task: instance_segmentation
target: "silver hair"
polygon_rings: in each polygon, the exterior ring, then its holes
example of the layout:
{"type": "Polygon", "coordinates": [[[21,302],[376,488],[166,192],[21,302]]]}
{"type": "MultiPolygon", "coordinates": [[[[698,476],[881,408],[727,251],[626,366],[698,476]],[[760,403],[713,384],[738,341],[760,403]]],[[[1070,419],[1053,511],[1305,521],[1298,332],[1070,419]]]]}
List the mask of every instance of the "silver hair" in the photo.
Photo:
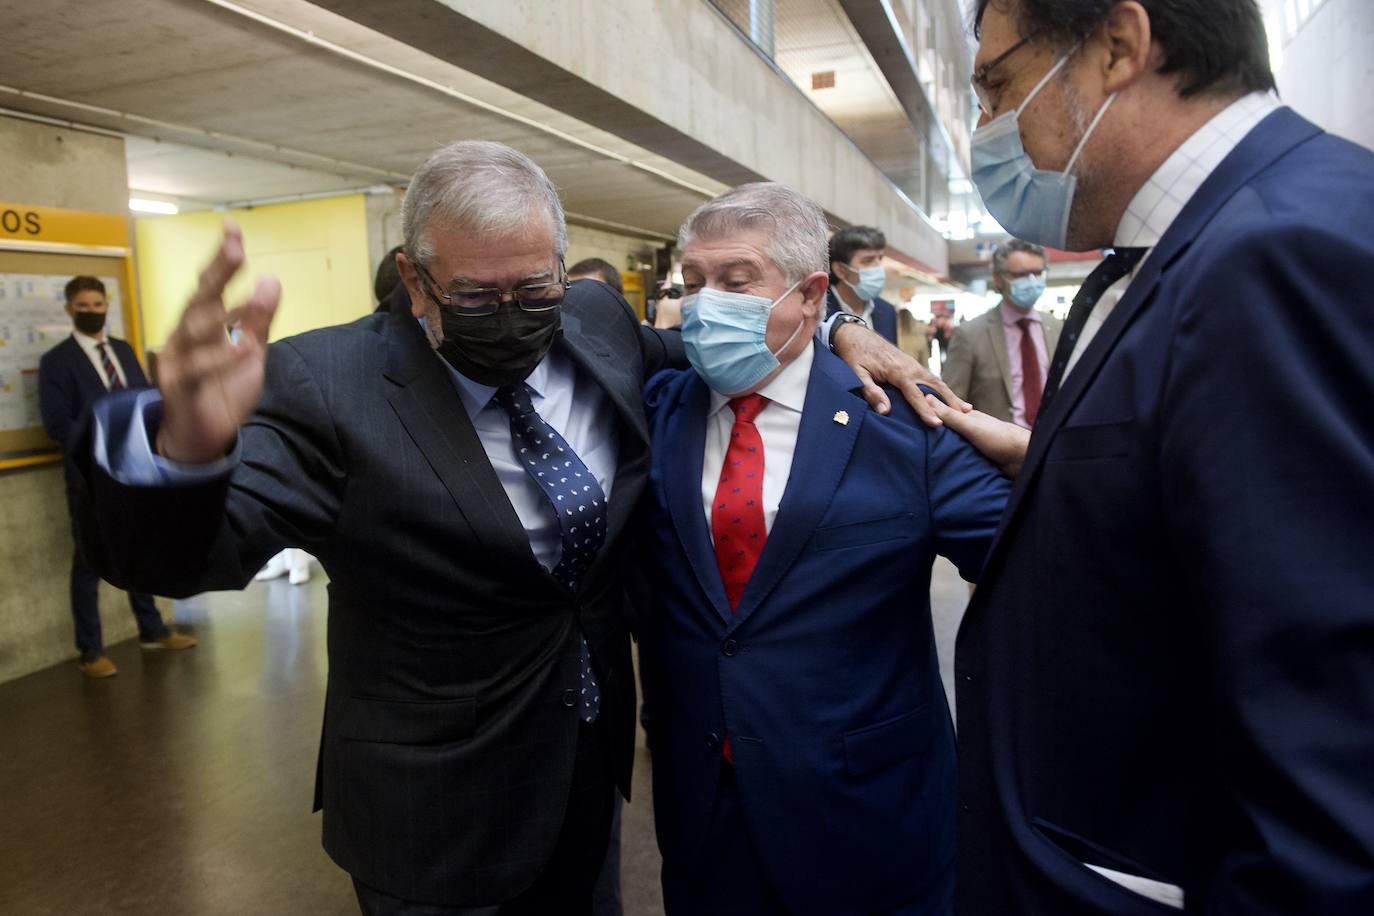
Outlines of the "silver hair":
{"type": "Polygon", "coordinates": [[[698,207],[680,227],[677,246],[683,251],[696,238],[717,238],[744,230],[763,230],[768,233],[767,253],[789,282],[796,282],[815,272],[826,272],[828,268],[827,222],[821,209],[805,196],[781,184],[769,182],[756,182],[742,185],[727,191],[698,207]]]}
{"type": "Polygon", "coordinates": [[[1005,274],[1009,257],[1016,252],[1028,253],[1037,257],[1047,264],[1048,260],[1045,249],[1039,245],[1019,239],[1013,238],[995,248],[991,260],[993,274],[1005,274]]]}
{"type": "Polygon", "coordinates": [[[566,251],[567,238],[564,212],[556,190],[544,172],[531,158],[503,144],[484,141],[457,141],[440,148],[413,174],[401,210],[405,252],[408,257],[424,265],[433,257],[433,242],[428,233],[439,222],[446,228],[483,234],[512,234],[524,231],[534,213],[545,212],[554,229],[556,253],[561,260],[566,251]]]}

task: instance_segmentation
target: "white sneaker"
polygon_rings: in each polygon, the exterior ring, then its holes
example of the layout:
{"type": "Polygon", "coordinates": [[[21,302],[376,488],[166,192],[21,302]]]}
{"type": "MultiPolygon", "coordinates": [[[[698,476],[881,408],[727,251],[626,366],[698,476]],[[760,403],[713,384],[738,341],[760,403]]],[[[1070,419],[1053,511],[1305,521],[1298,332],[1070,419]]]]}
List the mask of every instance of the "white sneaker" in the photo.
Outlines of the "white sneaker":
{"type": "Polygon", "coordinates": [[[287,573],[287,565],[285,555],[285,551],[281,551],[270,560],[254,577],[254,581],[266,581],[277,578],[287,573]]]}
{"type": "Polygon", "coordinates": [[[292,568],[289,574],[289,582],[293,585],[299,585],[307,583],[311,577],[311,573],[308,565],[302,567],[292,568]]]}

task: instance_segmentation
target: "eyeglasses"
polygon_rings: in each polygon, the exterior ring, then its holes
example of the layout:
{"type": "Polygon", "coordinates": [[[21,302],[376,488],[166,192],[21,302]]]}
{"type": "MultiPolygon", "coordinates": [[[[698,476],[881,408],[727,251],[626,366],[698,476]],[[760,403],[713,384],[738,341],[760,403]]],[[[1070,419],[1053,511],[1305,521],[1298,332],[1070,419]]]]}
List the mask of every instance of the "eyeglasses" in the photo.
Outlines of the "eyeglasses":
{"type": "Polygon", "coordinates": [[[442,307],[446,307],[457,317],[484,317],[496,314],[500,304],[510,298],[520,310],[527,312],[543,312],[558,308],[566,295],[568,282],[563,260],[559,260],[558,280],[524,285],[511,290],[502,290],[496,287],[476,288],[453,288],[442,292],[438,284],[424,266],[416,262],[412,262],[426,284],[426,292],[442,307]]]}
{"type": "Polygon", "coordinates": [[[992,60],[979,67],[972,76],[972,84],[980,107],[984,113],[991,117],[996,107],[993,103],[990,90],[986,84],[986,79],[989,74],[1018,50],[1035,38],[1038,33],[1032,33],[1015,44],[992,60]]]}
{"type": "Polygon", "coordinates": [[[683,295],[683,288],[675,285],[669,287],[657,289],[651,297],[654,301],[661,299],[680,299],[683,295]]]}

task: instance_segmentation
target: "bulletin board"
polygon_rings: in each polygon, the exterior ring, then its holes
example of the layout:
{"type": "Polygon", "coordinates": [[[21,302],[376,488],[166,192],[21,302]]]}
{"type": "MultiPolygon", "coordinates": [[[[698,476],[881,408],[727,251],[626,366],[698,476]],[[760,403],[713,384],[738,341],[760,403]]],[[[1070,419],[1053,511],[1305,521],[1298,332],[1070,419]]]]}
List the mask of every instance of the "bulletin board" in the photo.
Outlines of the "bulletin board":
{"type": "Polygon", "coordinates": [[[0,203],[0,470],[61,460],[58,446],[42,429],[38,399],[38,366],[43,354],[71,334],[71,322],[65,311],[64,286],[71,277],[81,274],[94,275],[105,283],[110,306],[107,329],[114,336],[128,340],[137,354],[142,348],[135,304],[127,218],[119,215],[0,203]]]}

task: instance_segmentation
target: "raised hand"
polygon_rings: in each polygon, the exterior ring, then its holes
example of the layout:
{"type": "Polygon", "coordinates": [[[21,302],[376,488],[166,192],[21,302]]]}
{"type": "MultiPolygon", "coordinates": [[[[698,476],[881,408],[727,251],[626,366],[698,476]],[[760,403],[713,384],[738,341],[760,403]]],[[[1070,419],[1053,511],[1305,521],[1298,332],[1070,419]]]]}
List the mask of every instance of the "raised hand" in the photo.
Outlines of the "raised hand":
{"type": "Polygon", "coordinates": [[[280,298],[280,283],[273,277],[260,278],[251,297],[239,307],[228,311],[223,300],[225,287],[245,261],[242,234],[236,224],[226,220],[223,241],[213,260],[200,275],[198,287],[158,359],[158,380],[164,403],[164,415],[157,442],[158,453],[171,460],[191,464],[206,463],[224,455],[234,442],[240,427],[253,411],[263,388],[268,332],[280,298]],[[231,342],[227,329],[232,325],[238,328],[237,342],[231,342]]]}

